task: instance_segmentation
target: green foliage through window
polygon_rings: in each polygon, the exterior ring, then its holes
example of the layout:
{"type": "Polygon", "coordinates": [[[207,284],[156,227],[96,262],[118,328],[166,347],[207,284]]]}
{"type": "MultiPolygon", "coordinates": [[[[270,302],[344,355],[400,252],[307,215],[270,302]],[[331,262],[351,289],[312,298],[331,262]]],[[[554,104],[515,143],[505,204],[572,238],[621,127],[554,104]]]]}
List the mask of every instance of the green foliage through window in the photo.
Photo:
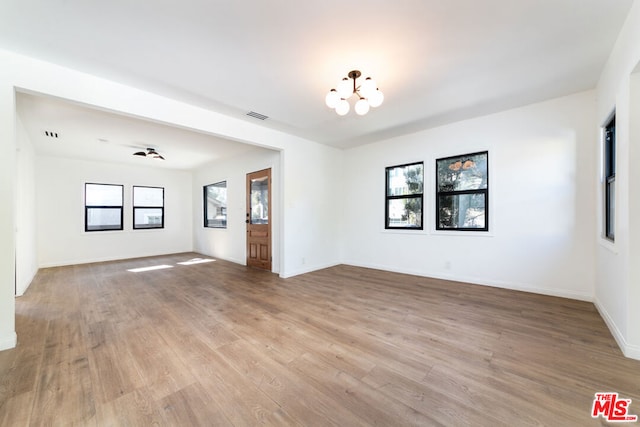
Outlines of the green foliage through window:
{"type": "Polygon", "coordinates": [[[449,157],[436,160],[436,230],[457,230],[488,231],[488,151],[457,156],[449,157]]]}
{"type": "Polygon", "coordinates": [[[385,229],[423,229],[423,198],[424,176],[424,166],[422,162],[404,165],[387,167],[386,172],[385,222],[385,229]]]}

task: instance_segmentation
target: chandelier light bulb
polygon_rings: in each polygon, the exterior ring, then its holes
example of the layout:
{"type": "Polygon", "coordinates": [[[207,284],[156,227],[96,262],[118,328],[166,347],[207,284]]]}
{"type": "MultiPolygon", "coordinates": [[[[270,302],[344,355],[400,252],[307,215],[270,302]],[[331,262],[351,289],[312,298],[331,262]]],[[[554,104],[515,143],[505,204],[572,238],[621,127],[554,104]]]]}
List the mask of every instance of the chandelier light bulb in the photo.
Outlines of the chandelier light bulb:
{"type": "Polygon", "coordinates": [[[360,93],[363,97],[367,98],[371,97],[373,93],[377,90],[377,85],[375,81],[371,77],[367,77],[360,87],[360,93]]]}
{"type": "Polygon", "coordinates": [[[351,106],[348,100],[354,93],[357,97],[354,107],[355,112],[359,115],[364,115],[369,112],[371,107],[377,107],[381,105],[384,99],[384,95],[377,87],[376,81],[370,77],[361,80],[362,73],[358,70],[351,70],[338,84],[335,89],[331,89],[325,97],[325,102],[328,107],[335,109],[336,114],[343,116],[349,113],[351,106]]]}
{"type": "Polygon", "coordinates": [[[360,98],[355,105],[355,112],[359,115],[366,115],[370,108],[370,106],[366,99],[362,98],[360,98]]]}
{"type": "Polygon", "coordinates": [[[350,106],[348,102],[344,99],[341,99],[337,104],[335,108],[336,113],[341,116],[342,116],[346,115],[349,111],[350,110],[350,106]]]}
{"type": "Polygon", "coordinates": [[[369,103],[371,107],[377,107],[381,105],[382,104],[384,100],[384,96],[382,92],[378,89],[376,89],[368,98],[369,103]]]}
{"type": "Polygon", "coordinates": [[[338,84],[337,89],[337,93],[339,94],[340,98],[346,99],[350,97],[353,93],[353,84],[351,80],[347,78],[345,78],[338,84]]]}
{"type": "Polygon", "coordinates": [[[331,91],[327,94],[325,99],[326,105],[330,108],[334,109],[340,100],[340,97],[335,89],[331,89],[331,91]]]}

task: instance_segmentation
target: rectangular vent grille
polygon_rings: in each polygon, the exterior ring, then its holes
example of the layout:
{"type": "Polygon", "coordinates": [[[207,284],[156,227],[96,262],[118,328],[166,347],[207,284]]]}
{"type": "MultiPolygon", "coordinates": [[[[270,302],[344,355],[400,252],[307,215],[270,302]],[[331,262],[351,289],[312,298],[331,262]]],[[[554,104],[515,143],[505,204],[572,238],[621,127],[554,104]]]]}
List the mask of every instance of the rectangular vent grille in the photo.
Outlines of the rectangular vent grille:
{"type": "Polygon", "coordinates": [[[45,135],[48,137],[54,138],[58,138],[58,134],[57,132],[49,131],[45,131],[45,135]]]}
{"type": "Polygon", "coordinates": [[[252,111],[250,111],[245,115],[256,118],[260,120],[265,120],[269,117],[268,116],[252,111]]]}

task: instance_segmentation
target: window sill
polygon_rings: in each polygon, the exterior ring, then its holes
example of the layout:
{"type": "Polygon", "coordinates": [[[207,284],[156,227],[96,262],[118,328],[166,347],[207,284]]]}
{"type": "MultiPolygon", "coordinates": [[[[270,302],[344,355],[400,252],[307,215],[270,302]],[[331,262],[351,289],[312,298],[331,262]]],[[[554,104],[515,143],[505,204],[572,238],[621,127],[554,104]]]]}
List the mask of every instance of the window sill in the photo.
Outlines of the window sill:
{"type": "Polygon", "coordinates": [[[432,230],[432,234],[435,236],[458,236],[489,237],[494,237],[493,232],[487,231],[463,231],[441,230],[432,230]]]}
{"type": "Polygon", "coordinates": [[[422,229],[384,229],[380,231],[385,234],[391,234],[412,235],[427,235],[430,233],[426,230],[422,229]]]}
{"type": "Polygon", "coordinates": [[[616,255],[619,253],[616,246],[614,241],[612,241],[607,238],[600,235],[598,239],[598,241],[599,245],[606,249],[610,252],[616,255]]]}

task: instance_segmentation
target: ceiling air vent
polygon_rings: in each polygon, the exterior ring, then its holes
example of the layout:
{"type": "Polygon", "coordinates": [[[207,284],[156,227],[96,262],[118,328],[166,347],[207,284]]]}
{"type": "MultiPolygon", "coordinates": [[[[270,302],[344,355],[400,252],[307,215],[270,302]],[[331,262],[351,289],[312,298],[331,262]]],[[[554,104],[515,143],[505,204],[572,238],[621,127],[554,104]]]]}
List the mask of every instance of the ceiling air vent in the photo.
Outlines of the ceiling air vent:
{"type": "Polygon", "coordinates": [[[48,137],[54,138],[58,138],[58,134],[57,132],[49,131],[45,131],[45,135],[48,137]]]}
{"type": "Polygon", "coordinates": [[[252,111],[250,111],[245,115],[256,118],[260,120],[265,120],[269,117],[268,116],[252,111]]]}

